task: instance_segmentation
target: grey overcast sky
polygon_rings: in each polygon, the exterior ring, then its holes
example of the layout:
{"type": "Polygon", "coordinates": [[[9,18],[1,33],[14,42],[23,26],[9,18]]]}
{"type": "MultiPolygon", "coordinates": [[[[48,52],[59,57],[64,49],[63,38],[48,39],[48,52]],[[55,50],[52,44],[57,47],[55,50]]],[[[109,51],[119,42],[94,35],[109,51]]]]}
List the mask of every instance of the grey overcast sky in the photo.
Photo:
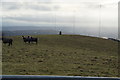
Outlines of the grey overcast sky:
{"type": "Polygon", "coordinates": [[[101,22],[102,26],[107,27],[117,27],[118,19],[118,1],[120,0],[2,0],[2,13],[0,13],[0,16],[2,16],[2,22],[4,26],[44,26],[54,26],[56,22],[56,25],[67,26],[71,26],[74,22],[76,27],[84,26],[87,27],[97,27],[99,24],[99,20],[101,20],[101,22]],[[100,6],[101,4],[101,8],[100,10],[100,6]]]}

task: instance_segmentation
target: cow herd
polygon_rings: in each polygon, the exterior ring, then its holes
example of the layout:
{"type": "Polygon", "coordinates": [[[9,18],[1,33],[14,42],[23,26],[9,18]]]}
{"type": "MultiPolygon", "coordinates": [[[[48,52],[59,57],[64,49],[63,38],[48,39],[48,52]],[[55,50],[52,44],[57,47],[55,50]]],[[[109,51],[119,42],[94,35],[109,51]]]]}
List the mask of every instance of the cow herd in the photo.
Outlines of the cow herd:
{"type": "MultiPolygon", "coordinates": [[[[37,45],[38,39],[39,38],[34,38],[29,36],[27,37],[22,36],[22,38],[25,43],[29,43],[29,44],[33,42],[35,42],[37,45]]],[[[2,37],[2,41],[4,44],[8,44],[8,46],[11,46],[13,42],[13,39],[9,38],[6,38],[2,37]]]]}
{"type": "Polygon", "coordinates": [[[32,42],[36,42],[37,45],[38,39],[37,38],[29,37],[31,36],[26,37],[22,36],[24,42],[27,43],[25,42],[31,43],[32,42]]]}

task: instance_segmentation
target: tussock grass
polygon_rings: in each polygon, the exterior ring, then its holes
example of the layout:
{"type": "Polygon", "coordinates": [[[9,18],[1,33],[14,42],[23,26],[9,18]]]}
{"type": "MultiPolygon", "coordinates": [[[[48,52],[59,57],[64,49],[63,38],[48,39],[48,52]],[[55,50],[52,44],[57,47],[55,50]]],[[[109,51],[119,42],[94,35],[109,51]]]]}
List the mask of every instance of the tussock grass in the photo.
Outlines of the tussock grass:
{"type": "Polygon", "coordinates": [[[2,55],[3,71],[3,75],[58,75],[77,76],[90,76],[113,77],[117,77],[118,75],[118,43],[114,41],[102,39],[100,38],[91,37],[76,35],[40,35],[36,36],[32,36],[34,37],[38,37],[39,39],[39,41],[37,45],[35,43],[29,44],[25,44],[22,39],[21,36],[16,36],[10,37],[14,39],[13,46],[10,46],[10,47],[4,44],[3,43],[2,51],[3,49],[2,55]]]}

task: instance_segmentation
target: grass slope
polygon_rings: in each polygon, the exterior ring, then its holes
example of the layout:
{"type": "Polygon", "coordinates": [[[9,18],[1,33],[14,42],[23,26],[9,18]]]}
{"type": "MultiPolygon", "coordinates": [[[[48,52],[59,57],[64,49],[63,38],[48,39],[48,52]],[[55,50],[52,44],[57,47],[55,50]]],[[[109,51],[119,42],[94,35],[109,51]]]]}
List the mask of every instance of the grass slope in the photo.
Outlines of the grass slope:
{"type": "Polygon", "coordinates": [[[78,76],[93,76],[112,77],[117,77],[118,75],[118,49],[117,47],[118,43],[110,40],[106,40],[98,38],[84,36],[76,35],[39,35],[37,36],[33,36],[39,38],[39,42],[37,45],[33,43],[34,44],[25,44],[22,39],[21,36],[16,36],[12,37],[14,40],[13,46],[10,46],[10,47],[4,44],[2,49],[3,51],[2,55],[3,69],[3,74],[6,75],[59,75],[78,76]]]}

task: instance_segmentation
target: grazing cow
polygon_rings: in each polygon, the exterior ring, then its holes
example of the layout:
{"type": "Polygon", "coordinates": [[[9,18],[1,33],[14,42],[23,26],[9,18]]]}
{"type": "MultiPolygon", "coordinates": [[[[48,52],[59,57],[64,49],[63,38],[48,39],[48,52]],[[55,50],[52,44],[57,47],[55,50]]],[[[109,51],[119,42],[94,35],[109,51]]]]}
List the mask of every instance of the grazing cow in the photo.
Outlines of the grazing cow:
{"type": "Polygon", "coordinates": [[[26,42],[30,43],[31,42],[36,42],[37,45],[38,39],[37,38],[29,37],[30,36],[26,37],[22,36],[23,38],[23,40],[26,44],[26,42]]]}
{"type": "Polygon", "coordinates": [[[29,42],[28,38],[27,38],[23,36],[21,37],[23,37],[23,41],[26,43],[27,42],[29,42]]]}
{"type": "Polygon", "coordinates": [[[31,37],[30,40],[30,42],[36,42],[37,45],[38,40],[39,39],[35,38],[31,37]]]}
{"type": "Polygon", "coordinates": [[[12,45],[13,40],[9,38],[2,38],[2,42],[5,44],[8,43],[8,46],[12,45]]]}

